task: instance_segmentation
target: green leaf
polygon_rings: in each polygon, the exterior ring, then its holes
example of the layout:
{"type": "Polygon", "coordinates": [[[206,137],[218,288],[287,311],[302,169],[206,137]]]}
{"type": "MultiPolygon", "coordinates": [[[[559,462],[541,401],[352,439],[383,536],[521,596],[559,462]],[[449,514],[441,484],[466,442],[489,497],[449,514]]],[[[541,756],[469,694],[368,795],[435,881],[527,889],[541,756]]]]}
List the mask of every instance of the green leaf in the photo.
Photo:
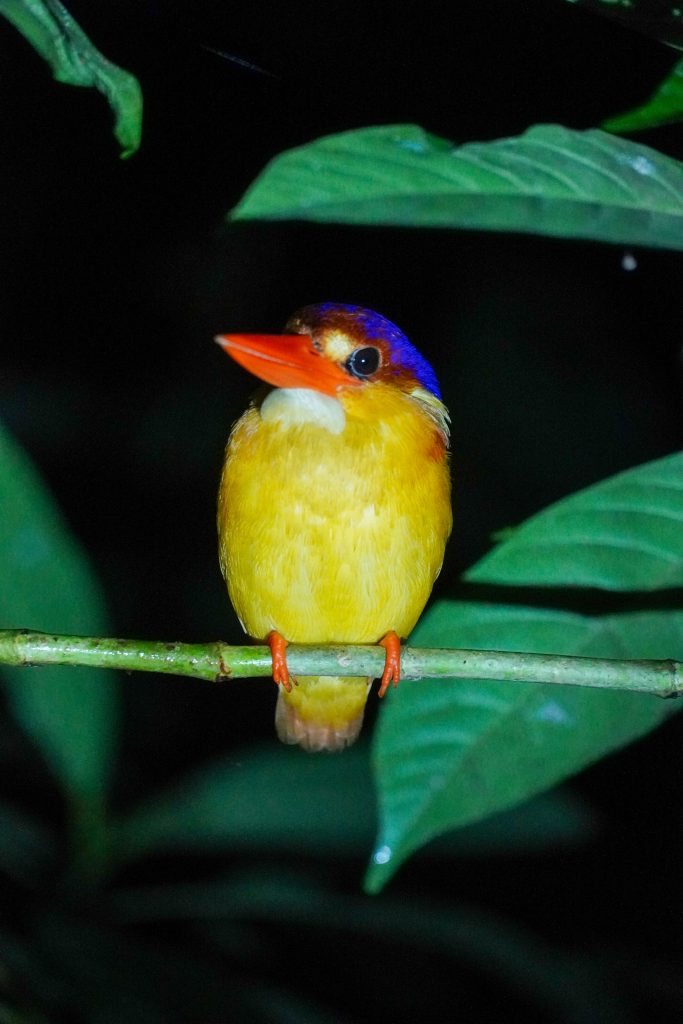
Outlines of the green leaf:
{"type": "Polygon", "coordinates": [[[465,574],[465,578],[477,582],[512,584],[597,587],[612,590],[648,590],[683,586],[683,452],[626,471],[561,500],[529,519],[465,574]]]}
{"type": "MultiPolygon", "coordinates": [[[[270,746],[249,751],[229,760],[212,763],[180,782],[173,790],[154,796],[121,818],[115,828],[115,855],[122,863],[152,852],[175,850],[276,849],[324,855],[358,854],[370,845],[376,825],[376,807],[367,749],[359,745],[346,752],[343,759],[305,757],[299,752],[270,746]],[[283,798],[283,778],[288,791],[297,793],[296,801],[283,798]],[[334,792],[334,803],[330,803],[329,793],[334,792]]],[[[584,842],[593,832],[594,822],[586,807],[570,794],[551,793],[540,796],[514,812],[507,812],[470,826],[434,845],[435,856],[480,855],[534,851],[584,842]]]]}
{"type": "Polygon", "coordinates": [[[683,121],[683,61],[679,61],[674,67],[671,73],[645,103],[620,115],[616,115],[604,121],[602,127],[607,131],[622,133],[640,131],[683,121]]]}
{"type": "Polygon", "coordinates": [[[455,146],[410,124],[366,128],[321,138],[305,146],[285,152],[271,162],[233,211],[233,218],[296,219],[325,222],[514,231],[625,244],[683,248],[683,165],[653,149],[594,130],[581,132],[554,125],[536,125],[519,137],[455,146]]]}
{"type": "Polygon", "coordinates": [[[120,820],[115,839],[117,856],[121,861],[135,858],[155,849],[212,850],[266,847],[291,851],[345,854],[359,852],[369,845],[377,821],[367,751],[361,746],[348,751],[343,758],[313,758],[300,751],[269,747],[250,751],[206,766],[187,778],[169,792],[156,795],[120,820]]]}
{"type": "MultiPolygon", "coordinates": [[[[647,695],[590,690],[586,688],[482,681],[405,680],[391,696],[379,720],[374,743],[374,767],[379,800],[380,826],[376,848],[365,883],[370,891],[379,890],[411,853],[439,833],[477,820],[526,799],[657,726],[676,705],[647,695]]],[[[416,646],[476,648],[623,658],[681,658],[683,654],[683,612],[630,613],[593,618],[567,612],[530,607],[444,602],[434,605],[410,638],[416,646]]]]}
{"type": "Polygon", "coordinates": [[[139,148],[142,128],[142,93],[137,79],[130,73],[120,68],[103,57],[59,0],[0,0],[0,11],[24,36],[49,65],[56,80],[67,84],[96,88],[106,96],[115,117],[114,133],[123,150],[122,157],[127,158],[139,148]]]}
{"type": "MultiPolygon", "coordinates": [[[[31,628],[68,634],[106,633],[103,598],[82,552],[69,533],[57,507],[23,452],[0,427],[0,580],[0,622],[10,628],[31,628]]],[[[19,722],[40,748],[51,769],[64,788],[77,823],[82,827],[81,841],[95,843],[102,819],[116,743],[119,707],[115,678],[110,672],[80,668],[43,667],[32,669],[3,669],[10,706],[19,722]]]]}

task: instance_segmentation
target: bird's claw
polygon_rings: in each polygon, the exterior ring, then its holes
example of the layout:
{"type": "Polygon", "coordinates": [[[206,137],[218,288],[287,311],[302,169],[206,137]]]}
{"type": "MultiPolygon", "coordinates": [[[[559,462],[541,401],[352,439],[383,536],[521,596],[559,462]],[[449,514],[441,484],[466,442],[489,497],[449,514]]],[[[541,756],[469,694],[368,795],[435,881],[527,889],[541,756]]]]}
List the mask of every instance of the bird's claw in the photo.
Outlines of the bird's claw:
{"type": "Polygon", "coordinates": [[[401,652],[400,639],[394,631],[390,631],[379,641],[379,645],[385,648],[385,664],[380,684],[379,693],[380,699],[384,696],[391,682],[396,687],[400,679],[400,668],[401,652]]]}
{"type": "Polygon", "coordinates": [[[288,644],[284,637],[276,631],[272,631],[268,636],[267,640],[270,648],[272,661],[272,674],[274,682],[278,685],[282,685],[287,692],[291,692],[292,686],[286,658],[286,648],[288,644]]]}

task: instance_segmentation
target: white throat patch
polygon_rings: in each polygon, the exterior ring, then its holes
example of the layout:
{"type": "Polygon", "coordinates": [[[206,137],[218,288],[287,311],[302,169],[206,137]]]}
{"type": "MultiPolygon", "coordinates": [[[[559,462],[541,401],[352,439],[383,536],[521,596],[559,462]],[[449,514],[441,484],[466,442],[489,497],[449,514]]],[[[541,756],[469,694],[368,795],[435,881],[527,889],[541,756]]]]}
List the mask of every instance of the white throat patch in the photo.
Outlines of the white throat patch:
{"type": "Polygon", "coordinates": [[[297,388],[276,388],[267,395],[260,408],[261,418],[267,422],[280,422],[286,425],[311,423],[336,435],[342,432],[346,423],[345,412],[340,402],[335,398],[311,389],[297,388]]]}

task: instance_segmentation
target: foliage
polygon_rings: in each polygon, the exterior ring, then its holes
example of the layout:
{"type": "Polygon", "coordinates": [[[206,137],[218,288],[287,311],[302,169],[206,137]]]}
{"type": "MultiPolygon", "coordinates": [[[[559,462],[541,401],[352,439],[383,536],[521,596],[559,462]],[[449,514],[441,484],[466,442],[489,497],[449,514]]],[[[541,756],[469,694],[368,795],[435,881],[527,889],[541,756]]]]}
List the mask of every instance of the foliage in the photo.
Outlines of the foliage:
{"type": "MultiPolygon", "coordinates": [[[[51,769],[69,808],[76,845],[64,854],[54,832],[32,814],[0,800],[0,871],[25,892],[21,936],[0,929],[0,954],[15,980],[47,1014],[68,1009],[86,1020],[158,1022],[226,1012],[241,1020],[285,1020],[283,1007],[298,1007],[298,1019],[325,1020],[321,1008],[308,1002],[296,977],[283,987],[274,981],[256,989],[245,983],[238,964],[228,974],[218,955],[252,942],[250,928],[262,915],[296,925],[303,942],[323,912],[334,916],[336,928],[361,932],[379,943],[383,932],[422,948],[426,958],[434,948],[488,970],[490,955],[515,989],[558,1006],[559,1020],[588,1019],[593,999],[611,998],[593,990],[595,977],[565,1006],[566,973],[549,975],[537,964],[535,942],[511,924],[502,935],[500,921],[457,906],[434,906],[428,930],[422,914],[409,913],[398,899],[385,905],[380,918],[366,901],[338,897],[323,881],[266,865],[196,883],[128,886],[115,879],[143,860],[178,851],[215,856],[245,853],[257,864],[267,851],[289,859],[317,856],[358,857],[371,843],[374,820],[371,772],[366,748],[357,747],[340,759],[315,759],[288,749],[254,748],[209,763],[169,789],[117,814],[106,813],[106,796],[119,729],[115,684],[110,674],[83,669],[40,673],[4,669],[13,712],[51,769]],[[176,940],[151,941],[134,929],[140,922],[201,921],[204,953],[190,953],[176,940]],[[283,798],[283,780],[296,798],[283,798]]],[[[3,614],[7,621],[52,621],[69,630],[85,623],[94,631],[103,629],[101,598],[84,556],[63,524],[59,512],[24,454],[4,435],[0,471],[4,511],[0,571],[5,580],[3,614]]],[[[574,845],[591,833],[591,818],[580,805],[560,793],[525,807],[514,817],[499,816],[450,838],[440,855],[493,855],[513,847],[522,852],[574,845]]]]}
{"type": "Polygon", "coordinates": [[[110,62],[98,51],[65,7],[57,0],[0,0],[0,13],[16,27],[47,62],[57,80],[67,84],[96,88],[107,97],[115,117],[114,135],[122,148],[122,158],[128,158],[139,148],[142,128],[142,93],[137,79],[130,73],[110,62]]]}
{"type": "Polygon", "coordinates": [[[632,110],[608,118],[602,125],[605,130],[615,132],[631,132],[644,130],[668,124],[679,123],[683,118],[683,62],[678,61],[670,74],[660,85],[652,96],[642,104],[632,110]]]}
{"type": "MultiPolygon", "coordinates": [[[[4,430],[0,434],[0,490],[2,494],[3,521],[0,536],[0,574],[6,582],[0,590],[0,614],[3,620],[21,626],[37,621],[71,634],[81,629],[97,634],[105,629],[104,601],[90,567],[26,456],[4,430]]],[[[28,674],[6,667],[1,670],[13,714],[35,742],[63,788],[74,825],[75,856],[85,858],[92,870],[104,844],[107,795],[115,753],[118,719],[118,697],[115,679],[109,672],[85,669],[67,676],[54,669],[28,674]]]]}
{"type": "Polygon", "coordinates": [[[647,147],[592,130],[580,132],[553,125],[534,126],[520,137],[483,143],[466,143],[457,147],[412,125],[398,125],[363,129],[321,139],[277,157],[260,176],[234,211],[235,219],[283,218],[344,223],[520,231],[567,238],[583,238],[606,242],[679,248],[683,245],[683,165],[647,147]]]}
{"type": "MultiPolygon", "coordinates": [[[[517,925],[445,895],[412,908],[390,891],[374,902],[357,893],[355,881],[340,895],[333,870],[354,871],[377,837],[367,876],[367,890],[381,890],[399,865],[418,852],[455,874],[467,859],[571,850],[591,837],[595,822],[586,807],[563,791],[541,792],[655,727],[677,708],[645,696],[495,683],[406,682],[386,700],[370,752],[362,745],[337,760],[311,760],[297,752],[260,747],[231,751],[149,792],[135,805],[111,800],[111,782],[123,764],[119,689],[112,675],[96,671],[45,670],[2,672],[12,719],[4,725],[4,746],[19,750],[28,777],[46,768],[63,807],[52,815],[0,801],[0,871],[21,905],[21,926],[0,925],[4,1016],[9,1020],[78,1019],[101,1024],[221,1019],[248,1021],[339,1020],[300,965],[313,962],[328,930],[345,937],[344,966],[355,984],[372,970],[374,998],[403,1011],[392,979],[369,963],[368,946],[392,964],[396,948],[418,950],[418,971],[436,956],[498,980],[556,1021],[628,1020],[619,994],[590,949],[574,958],[517,925]],[[264,919],[296,930],[297,950],[264,939],[258,927],[264,919]],[[191,878],[178,878],[177,854],[187,854],[191,878]]],[[[291,151],[273,161],[237,207],[236,217],[519,231],[657,248],[682,248],[683,165],[655,150],[598,132],[539,125],[516,138],[453,146],[415,127],[402,125],[343,132],[291,151]]],[[[683,461],[680,454],[636,468],[565,499],[516,528],[469,572],[461,595],[434,604],[414,634],[413,643],[644,658],[683,658],[683,623],[673,587],[682,586],[683,461]],[[596,610],[587,587],[629,597],[630,606],[596,610]]],[[[104,604],[95,574],[27,457],[4,433],[0,439],[0,567],[2,624],[81,633],[105,630],[104,604]]],[[[59,4],[0,2],[0,8],[53,64],[62,80],[72,80],[74,52],[87,53],[87,83],[106,87],[108,69],[59,4]]],[[[135,149],[140,115],[133,95],[131,120],[120,139],[125,149],[135,149]]]]}
{"type": "Polygon", "coordinates": [[[619,474],[556,503],[513,531],[510,537],[465,574],[473,582],[603,588],[608,590],[645,591],[683,586],[683,452],[619,474]]]}

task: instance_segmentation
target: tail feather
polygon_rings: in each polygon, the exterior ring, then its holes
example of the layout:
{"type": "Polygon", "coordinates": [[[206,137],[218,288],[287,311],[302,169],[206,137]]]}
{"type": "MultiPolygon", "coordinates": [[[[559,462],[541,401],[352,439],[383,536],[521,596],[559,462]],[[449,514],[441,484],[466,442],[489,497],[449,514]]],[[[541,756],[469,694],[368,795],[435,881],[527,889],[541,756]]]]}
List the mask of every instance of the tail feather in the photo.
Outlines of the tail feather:
{"type": "Polygon", "coordinates": [[[288,744],[297,744],[309,752],[340,751],[351,745],[357,739],[362,725],[365,705],[372,679],[355,677],[299,677],[289,693],[281,687],[278,694],[275,717],[276,730],[281,741],[288,744]]]}

